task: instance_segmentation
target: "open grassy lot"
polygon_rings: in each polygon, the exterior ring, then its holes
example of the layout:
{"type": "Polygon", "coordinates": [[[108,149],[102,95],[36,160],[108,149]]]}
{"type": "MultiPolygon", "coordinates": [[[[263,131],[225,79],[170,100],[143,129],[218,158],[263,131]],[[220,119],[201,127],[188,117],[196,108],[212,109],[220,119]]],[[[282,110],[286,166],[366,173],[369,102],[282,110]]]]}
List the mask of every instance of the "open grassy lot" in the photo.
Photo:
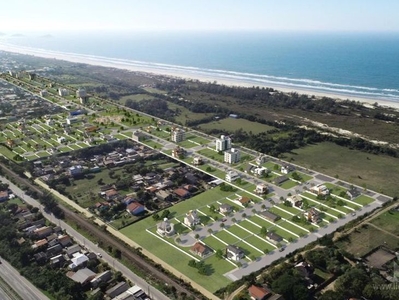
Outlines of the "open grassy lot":
{"type": "Polygon", "coordinates": [[[212,122],[205,124],[201,124],[199,127],[202,129],[216,129],[225,130],[229,132],[232,132],[236,130],[241,129],[247,132],[252,132],[253,134],[257,134],[263,132],[276,128],[267,125],[249,121],[245,119],[226,118],[221,120],[212,122]]]}
{"type": "Polygon", "coordinates": [[[286,181],[279,186],[284,189],[289,189],[294,187],[299,184],[291,180],[288,180],[286,181]]]}
{"type": "MultiPolygon", "coordinates": [[[[298,171],[295,171],[295,173],[301,177],[301,182],[305,182],[310,180],[314,177],[311,176],[298,171]]],[[[287,176],[291,179],[294,172],[290,172],[287,176]]]]}
{"type": "Polygon", "coordinates": [[[185,148],[192,148],[198,146],[198,145],[186,139],[187,140],[181,141],[183,142],[178,143],[179,146],[185,148]]]}
{"type": "Polygon", "coordinates": [[[261,228],[255,225],[249,221],[248,220],[244,220],[239,223],[239,226],[241,226],[255,234],[259,234],[261,230],[261,228]]]}
{"type": "Polygon", "coordinates": [[[197,152],[207,157],[215,160],[220,162],[224,162],[224,154],[220,154],[214,150],[212,150],[208,148],[200,150],[197,152]]]}
{"type": "Polygon", "coordinates": [[[337,246],[344,249],[357,257],[363,256],[368,252],[376,247],[381,245],[385,245],[391,249],[395,249],[399,247],[399,238],[396,238],[374,227],[364,224],[362,227],[355,230],[346,238],[336,243],[337,246]]]}
{"type": "Polygon", "coordinates": [[[223,249],[223,251],[226,247],[226,245],[221,242],[216,238],[215,237],[210,235],[201,241],[210,247],[214,250],[223,249]]]}
{"type": "Polygon", "coordinates": [[[227,230],[237,236],[242,239],[244,239],[249,236],[253,234],[249,232],[244,229],[241,228],[235,225],[232,226],[227,229],[227,230]]]}
{"type": "Polygon", "coordinates": [[[360,204],[365,205],[369,204],[375,201],[374,199],[365,195],[361,195],[359,196],[353,200],[355,202],[360,204]]]}
{"type": "Polygon", "coordinates": [[[295,163],[303,166],[312,169],[334,176],[338,175],[338,177],[349,182],[392,196],[398,195],[398,190],[395,186],[399,180],[399,158],[396,158],[383,155],[375,155],[342,147],[332,143],[325,142],[319,144],[308,146],[285,154],[285,159],[292,159],[295,163]]]}
{"type": "Polygon", "coordinates": [[[208,144],[211,140],[206,139],[202,137],[198,136],[194,134],[190,134],[190,132],[186,138],[187,139],[196,143],[201,144],[208,144]]]}
{"type": "Polygon", "coordinates": [[[238,243],[240,239],[232,235],[225,230],[222,230],[213,235],[220,239],[224,241],[225,243],[234,245],[234,244],[238,243]]]}
{"type": "MultiPolygon", "coordinates": [[[[266,241],[264,238],[259,238],[259,236],[257,236],[253,235],[253,236],[248,237],[245,241],[253,245],[265,253],[266,248],[269,252],[272,251],[277,247],[275,247],[267,242],[266,241]]],[[[258,253],[257,255],[259,255],[258,253]]]]}
{"type": "Polygon", "coordinates": [[[399,221],[399,212],[395,210],[391,210],[386,212],[385,212],[372,220],[371,223],[377,226],[382,229],[392,233],[399,236],[399,225],[398,227],[399,221]]]}
{"type": "Polygon", "coordinates": [[[143,143],[155,149],[162,149],[163,145],[154,141],[155,140],[147,140],[143,141],[143,143]]]}

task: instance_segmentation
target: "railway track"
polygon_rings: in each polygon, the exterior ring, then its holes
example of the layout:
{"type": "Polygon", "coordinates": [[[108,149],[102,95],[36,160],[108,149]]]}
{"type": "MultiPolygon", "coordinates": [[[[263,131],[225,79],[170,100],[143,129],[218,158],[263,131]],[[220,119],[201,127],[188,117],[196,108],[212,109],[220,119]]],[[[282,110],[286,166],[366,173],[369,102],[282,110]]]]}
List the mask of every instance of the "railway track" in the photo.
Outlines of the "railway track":
{"type": "MultiPolygon", "coordinates": [[[[159,270],[136,253],[122,242],[111,236],[96,225],[92,224],[91,222],[79,214],[77,214],[60,204],[58,204],[59,208],[65,213],[65,217],[77,223],[82,228],[90,232],[105,244],[120,250],[122,256],[130,261],[134,265],[146,273],[151,275],[156,279],[170,286],[174,287],[177,292],[186,294],[187,297],[193,297],[196,299],[201,299],[192,292],[181,285],[168,275],[159,270]]],[[[0,166],[4,172],[13,177],[18,181],[36,192],[40,195],[46,194],[27,179],[21,177],[2,163],[0,163],[0,166]]]]}

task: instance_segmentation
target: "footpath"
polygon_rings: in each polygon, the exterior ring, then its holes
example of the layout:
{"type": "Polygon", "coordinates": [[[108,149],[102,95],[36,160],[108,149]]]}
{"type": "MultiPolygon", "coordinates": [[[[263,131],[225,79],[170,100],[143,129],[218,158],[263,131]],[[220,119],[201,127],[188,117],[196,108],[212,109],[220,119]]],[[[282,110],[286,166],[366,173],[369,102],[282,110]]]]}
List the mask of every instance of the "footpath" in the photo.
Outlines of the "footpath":
{"type": "Polygon", "coordinates": [[[83,208],[79,205],[64,195],[55,190],[51,188],[45,183],[38,178],[34,180],[34,182],[51,193],[56,197],[60,199],[70,206],[78,211],[84,215],[88,218],[94,220],[94,222],[100,226],[106,226],[107,231],[130,246],[136,248],[142,248],[141,252],[152,260],[156,263],[161,265],[176,276],[191,284],[193,288],[194,288],[201,292],[205,296],[210,299],[216,300],[220,299],[204,288],[196,283],[191,281],[191,279],[168,264],[150,252],[143,248],[138,244],[121,233],[101,220],[97,218],[97,216],[93,214],[89,211],[83,208]]]}

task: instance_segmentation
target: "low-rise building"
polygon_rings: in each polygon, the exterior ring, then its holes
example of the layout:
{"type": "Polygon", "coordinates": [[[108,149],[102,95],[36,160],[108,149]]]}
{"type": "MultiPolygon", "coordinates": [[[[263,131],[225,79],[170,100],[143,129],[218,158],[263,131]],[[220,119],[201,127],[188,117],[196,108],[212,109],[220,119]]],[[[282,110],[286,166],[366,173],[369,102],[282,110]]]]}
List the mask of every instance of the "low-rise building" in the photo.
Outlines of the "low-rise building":
{"type": "Polygon", "coordinates": [[[141,204],[138,202],[133,202],[128,205],[127,206],[126,210],[131,214],[136,216],[144,212],[145,211],[145,207],[141,204]]]}
{"type": "Polygon", "coordinates": [[[295,167],[291,165],[285,164],[286,165],[282,165],[281,168],[281,173],[283,174],[287,174],[295,170],[295,167]]]}
{"type": "Polygon", "coordinates": [[[302,198],[300,196],[296,195],[292,195],[292,196],[287,197],[286,201],[293,207],[296,207],[301,208],[303,203],[302,198]]]}
{"type": "Polygon", "coordinates": [[[108,297],[112,299],[113,298],[124,292],[129,289],[129,285],[125,282],[120,282],[113,287],[107,290],[105,293],[108,297]]]}
{"type": "Polygon", "coordinates": [[[325,185],[321,184],[314,186],[310,188],[310,191],[313,192],[318,195],[324,196],[329,195],[330,191],[329,190],[325,185]]]}
{"type": "Polygon", "coordinates": [[[187,212],[184,218],[184,224],[189,227],[191,227],[200,224],[200,218],[199,218],[196,210],[189,210],[191,211],[187,212]]]}
{"type": "Polygon", "coordinates": [[[233,182],[237,179],[241,177],[239,175],[237,172],[233,171],[229,171],[226,173],[225,180],[228,182],[233,182]]]}
{"type": "Polygon", "coordinates": [[[266,238],[275,244],[279,243],[283,241],[283,238],[279,235],[273,232],[269,232],[266,234],[266,238]]]}
{"type": "Polygon", "coordinates": [[[166,236],[169,237],[174,235],[175,233],[174,228],[174,224],[169,222],[167,218],[163,218],[165,219],[161,222],[157,224],[157,233],[162,236],[166,236]]]}
{"type": "Polygon", "coordinates": [[[274,222],[278,221],[280,218],[279,216],[274,214],[269,211],[262,211],[258,213],[260,214],[259,215],[263,218],[269,221],[274,222]]]}
{"type": "Polygon", "coordinates": [[[248,292],[252,300],[264,300],[268,298],[272,293],[271,291],[263,287],[255,286],[256,285],[252,285],[248,288],[248,292]]]}
{"type": "Polygon", "coordinates": [[[232,212],[232,210],[233,210],[231,205],[224,203],[226,204],[221,204],[219,207],[219,212],[223,214],[228,214],[232,212]]]}
{"type": "Polygon", "coordinates": [[[257,184],[255,191],[255,193],[260,194],[267,194],[268,192],[268,187],[264,184],[257,184]]]}
{"type": "Polygon", "coordinates": [[[70,272],[66,275],[74,281],[79,283],[83,286],[89,283],[96,275],[97,274],[87,268],[84,268],[79,270],[75,273],[76,272],[70,272]]]}
{"type": "Polygon", "coordinates": [[[196,165],[202,165],[203,163],[203,159],[200,157],[194,157],[193,160],[193,164],[196,165]]]}
{"type": "Polygon", "coordinates": [[[255,161],[257,165],[260,165],[266,162],[267,160],[266,156],[264,155],[259,155],[256,159],[255,161]]]}
{"type": "Polygon", "coordinates": [[[307,211],[304,214],[306,218],[309,222],[315,223],[319,223],[321,221],[319,211],[312,207],[307,211]]]}
{"type": "Polygon", "coordinates": [[[208,247],[200,242],[196,242],[190,249],[190,251],[196,255],[200,256],[201,257],[205,257],[212,253],[212,250],[208,247]]]}
{"type": "Polygon", "coordinates": [[[227,258],[228,258],[234,261],[238,261],[243,258],[245,257],[245,253],[240,247],[233,245],[228,245],[226,249],[226,254],[227,258]]]}
{"type": "Polygon", "coordinates": [[[53,232],[53,231],[52,227],[44,226],[40,228],[34,230],[34,232],[33,232],[36,237],[41,239],[46,237],[52,234],[53,232]]]}
{"type": "Polygon", "coordinates": [[[92,279],[90,283],[93,288],[99,287],[98,286],[99,284],[103,282],[108,282],[112,277],[112,272],[109,270],[107,270],[103,272],[95,276],[96,277],[92,279]]]}

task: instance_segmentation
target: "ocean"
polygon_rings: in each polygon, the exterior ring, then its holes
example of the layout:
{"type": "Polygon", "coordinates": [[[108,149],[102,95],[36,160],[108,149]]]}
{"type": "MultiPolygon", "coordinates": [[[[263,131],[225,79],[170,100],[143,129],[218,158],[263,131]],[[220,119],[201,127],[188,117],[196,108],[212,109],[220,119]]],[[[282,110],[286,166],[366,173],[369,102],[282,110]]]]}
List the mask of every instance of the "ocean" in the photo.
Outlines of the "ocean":
{"type": "Polygon", "coordinates": [[[219,79],[233,79],[260,85],[282,86],[294,89],[299,89],[365,98],[380,99],[399,102],[399,34],[391,33],[330,33],[258,32],[188,32],[123,32],[115,33],[107,32],[57,33],[44,37],[33,34],[22,37],[1,37],[0,43],[4,43],[47,50],[85,55],[103,60],[112,60],[134,65],[183,72],[189,75],[204,75],[219,79]]]}

